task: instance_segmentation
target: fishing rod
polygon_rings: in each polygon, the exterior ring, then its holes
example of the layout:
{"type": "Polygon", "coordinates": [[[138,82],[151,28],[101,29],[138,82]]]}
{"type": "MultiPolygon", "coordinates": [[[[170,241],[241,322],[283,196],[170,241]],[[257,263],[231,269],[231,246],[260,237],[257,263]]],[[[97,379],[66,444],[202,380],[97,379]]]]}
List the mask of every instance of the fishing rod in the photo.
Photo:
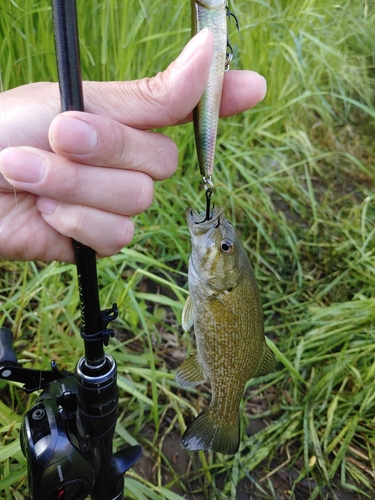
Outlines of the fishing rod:
{"type": "MultiPolygon", "coordinates": [[[[142,453],[142,447],[137,445],[112,453],[112,443],[117,418],[118,402],[117,371],[115,359],[105,352],[104,348],[114,333],[108,326],[118,315],[116,303],[109,309],[100,311],[95,250],[73,240],[78,279],[82,325],[81,333],[84,343],[84,355],[77,363],[75,373],[60,371],[53,361],[49,371],[26,369],[18,365],[16,355],[13,349],[13,333],[7,328],[0,328],[0,379],[24,383],[23,389],[28,393],[38,390],[43,390],[37,401],[24,417],[20,431],[21,449],[27,460],[29,489],[32,500],[83,500],[89,496],[93,500],[123,500],[124,474],[136,461],[142,453]]],[[[84,111],[76,10],[76,0],[52,0],[52,10],[62,112],[71,110],[84,111]]]]}

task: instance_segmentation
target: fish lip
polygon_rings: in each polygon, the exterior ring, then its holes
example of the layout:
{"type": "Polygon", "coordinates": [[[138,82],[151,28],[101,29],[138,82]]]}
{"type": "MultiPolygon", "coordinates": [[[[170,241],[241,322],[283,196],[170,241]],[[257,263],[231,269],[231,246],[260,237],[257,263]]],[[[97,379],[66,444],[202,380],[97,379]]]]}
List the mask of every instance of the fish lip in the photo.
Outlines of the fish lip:
{"type": "Polygon", "coordinates": [[[206,220],[205,219],[206,215],[206,211],[199,213],[192,208],[187,208],[185,213],[187,222],[189,229],[191,229],[194,227],[199,227],[203,232],[208,229],[210,229],[215,226],[217,227],[220,223],[220,218],[223,214],[224,210],[222,207],[212,208],[211,214],[211,218],[206,220]]]}

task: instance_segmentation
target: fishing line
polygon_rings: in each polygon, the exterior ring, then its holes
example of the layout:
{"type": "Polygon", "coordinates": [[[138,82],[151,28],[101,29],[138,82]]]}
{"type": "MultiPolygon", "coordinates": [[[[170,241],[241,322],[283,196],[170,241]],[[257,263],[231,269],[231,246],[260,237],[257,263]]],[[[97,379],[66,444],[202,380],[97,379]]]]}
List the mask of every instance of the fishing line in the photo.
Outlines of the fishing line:
{"type": "MultiPolygon", "coordinates": [[[[17,191],[15,187],[13,187],[13,192],[18,229],[22,244],[25,261],[23,265],[23,272],[22,283],[27,283],[29,271],[38,278],[40,275],[38,269],[34,262],[30,261],[26,246],[26,239],[21,220],[21,210],[19,203],[17,191]]],[[[11,147],[11,142],[10,138],[8,117],[6,101],[4,94],[4,80],[3,82],[1,60],[0,62],[0,108],[6,141],[4,145],[7,147],[11,147]]],[[[24,304],[28,302],[27,296],[32,296],[37,295],[38,286],[38,281],[35,281],[28,294],[22,286],[23,292],[19,300],[20,309],[24,304]]],[[[44,326],[42,321],[40,328],[40,339],[38,339],[40,354],[42,356],[43,346],[42,342],[44,326]]],[[[42,372],[40,372],[38,384],[40,390],[42,387],[42,372]]],[[[48,292],[47,286],[41,281],[39,284],[48,292]]],[[[22,335],[22,326],[17,325],[17,329],[14,333],[19,329],[22,335]]],[[[41,302],[38,307],[42,307],[41,302]]],[[[22,324],[22,319],[19,320],[22,324]]]]}
{"type": "MultiPolygon", "coordinates": [[[[5,131],[6,135],[6,139],[7,147],[11,147],[8,122],[8,117],[6,103],[4,95],[4,87],[2,75],[2,71],[1,60],[0,62],[0,91],[1,97],[2,113],[4,124],[5,131]]],[[[18,231],[20,232],[25,260],[29,261],[28,255],[26,247],[26,238],[25,238],[22,226],[18,198],[16,189],[13,185],[13,192],[15,203],[15,207],[18,226],[18,231]]],[[[13,176],[14,178],[14,174],[12,170],[13,176]]]]}
{"type": "MultiPolygon", "coordinates": [[[[22,225],[21,218],[20,210],[17,192],[16,188],[13,185],[13,194],[15,202],[15,207],[18,229],[21,239],[25,261],[24,266],[23,280],[26,282],[29,269],[30,269],[30,261],[27,250],[26,245],[26,240],[22,225]]],[[[5,90],[4,85],[2,74],[2,66],[0,60],[0,92],[1,96],[0,103],[1,108],[5,134],[6,134],[6,146],[11,148],[11,144],[9,131],[8,116],[5,96],[4,95],[5,90]]],[[[42,374],[40,374],[39,383],[40,389],[42,385],[42,374]]],[[[39,274],[37,269],[34,264],[34,272],[37,276],[39,274]]],[[[22,297],[21,305],[23,303],[24,296],[22,297]]],[[[14,173],[11,174],[14,176],[14,173]]],[[[36,283],[34,286],[36,287],[36,283]]]]}

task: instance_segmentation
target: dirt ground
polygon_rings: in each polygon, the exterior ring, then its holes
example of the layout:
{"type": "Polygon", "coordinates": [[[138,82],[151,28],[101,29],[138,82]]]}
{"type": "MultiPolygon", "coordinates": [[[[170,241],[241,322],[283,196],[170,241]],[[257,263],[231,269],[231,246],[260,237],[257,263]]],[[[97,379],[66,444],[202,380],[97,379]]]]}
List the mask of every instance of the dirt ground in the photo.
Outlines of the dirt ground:
{"type": "MultiPolygon", "coordinates": [[[[298,461],[293,468],[280,467],[285,457],[279,456],[273,462],[271,472],[270,467],[262,464],[251,474],[255,481],[262,483],[262,479],[269,473],[274,489],[277,493],[277,497],[260,495],[251,481],[245,477],[237,486],[236,497],[229,500],[308,500],[312,491],[316,485],[313,481],[304,480],[299,481],[292,495],[291,490],[293,481],[298,478],[298,461]]],[[[209,492],[209,485],[202,485],[202,478],[194,478],[195,472],[191,462],[191,455],[180,446],[181,435],[179,431],[173,431],[164,440],[162,450],[169,462],[173,465],[175,473],[185,477],[184,483],[189,493],[183,491],[177,487],[172,487],[171,490],[188,500],[216,500],[209,492]]],[[[137,473],[152,482],[155,480],[154,474],[155,470],[153,459],[148,455],[146,451],[132,469],[137,473]]],[[[353,492],[345,491],[339,488],[333,488],[335,497],[332,492],[322,490],[319,500],[368,500],[368,498],[353,492]]],[[[173,478],[171,473],[165,469],[162,475],[163,484],[168,484],[173,478]]],[[[260,429],[262,425],[261,421],[254,425],[254,420],[251,427],[260,429]]],[[[220,486],[220,477],[216,476],[216,485],[220,486]]]]}
{"type": "MultiPolygon", "coordinates": [[[[315,481],[304,479],[299,481],[293,489],[293,485],[303,467],[302,461],[297,461],[291,466],[284,450],[277,453],[271,463],[260,464],[251,474],[253,481],[245,478],[238,483],[235,498],[228,500],[308,500],[316,485],[315,481]],[[260,494],[254,484],[259,482],[267,492],[266,478],[272,482],[273,490],[278,493],[275,497],[271,492],[267,496],[260,494]]],[[[187,500],[215,500],[215,495],[202,477],[199,471],[199,458],[195,455],[196,460],[192,460],[193,454],[186,451],[180,446],[181,434],[180,429],[174,429],[163,438],[162,451],[166,459],[173,467],[175,475],[183,477],[184,491],[176,485],[171,487],[171,491],[177,493],[187,500]]],[[[171,334],[160,325],[158,329],[159,342],[155,347],[170,370],[175,370],[180,363],[185,359],[186,355],[174,341],[171,334]]],[[[133,467],[135,472],[152,483],[157,484],[155,461],[150,449],[145,448],[143,454],[133,467]]],[[[331,485],[333,491],[323,490],[317,500],[368,500],[369,497],[345,490],[340,485],[340,477],[334,483],[336,487],[331,485]]],[[[153,282],[146,279],[140,285],[141,291],[152,293],[158,292],[168,296],[174,296],[168,288],[160,287],[153,282]]],[[[263,419],[251,419],[251,425],[246,431],[247,435],[252,435],[264,428],[266,424],[263,419]]],[[[162,484],[167,485],[173,481],[173,476],[168,468],[162,466],[162,484]]],[[[120,341],[129,340],[133,337],[132,332],[117,329],[116,334],[120,341]]],[[[170,309],[166,307],[163,322],[175,324],[175,317],[170,309]]],[[[139,339],[127,345],[133,350],[141,352],[143,347],[139,339]]],[[[152,428],[142,430],[143,436],[152,441],[156,430],[152,428]]],[[[220,489],[220,482],[228,481],[228,477],[216,475],[215,479],[216,487],[220,489]]],[[[267,399],[269,403],[278,395],[270,388],[271,393],[267,399]]],[[[252,404],[260,406],[265,404],[264,398],[258,401],[252,399],[252,404]]],[[[151,309],[155,304],[147,304],[151,309]]],[[[259,412],[253,411],[249,408],[251,414],[259,412]]],[[[293,450],[289,449],[289,453],[293,454],[293,450]]]]}

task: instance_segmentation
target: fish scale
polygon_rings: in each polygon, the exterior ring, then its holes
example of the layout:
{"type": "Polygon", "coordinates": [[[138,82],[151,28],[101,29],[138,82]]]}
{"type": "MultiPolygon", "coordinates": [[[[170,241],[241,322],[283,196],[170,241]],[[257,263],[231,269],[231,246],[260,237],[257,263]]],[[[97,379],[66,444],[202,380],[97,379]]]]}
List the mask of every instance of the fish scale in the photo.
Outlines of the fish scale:
{"type": "Polygon", "coordinates": [[[192,12],[192,36],[206,28],[212,31],[214,38],[214,52],[211,64],[206,88],[199,102],[194,111],[194,128],[199,167],[201,174],[207,179],[213,174],[218,122],[225,68],[227,44],[227,0],[212,0],[202,1],[191,0],[192,12]]]}
{"type": "Polygon", "coordinates": [[[223,208],[213,208],[211,219],[202,221],[204,213],[200,214],[191,209],[187,209],[186,216],[192,243],[192,253],[189,260],[188,281],[190,295],[183,312],[183,328],[188,331],[193,325],[198,349],[177,370],[176,379],[183,387],[195,386],[207,380],[211,382],[212,396],[208,409],[202,412],[187,428],[182,438],[182,445],[189,450],[213,450],[232,455],[238,450],[240,441],[239,406],[247,380],[269,373],[275,368],[276,362],[273,354],[266,343],[263,328],[263,310],[259,291],[252,268],[245,251],[233,227],[224,216],[223,208]]]}
{"type": "Polygon", "coordinates": [[[212,301],[210,309],[210,319],[206,321],[207,316],[202,309],[202,305],[205,301],[204,294],[209,291],[199,283],[199,289],[194,291],[194,284],[191,288],[197,304],[194,308],[195,319],[194,330],[198,345],[204,345],[202,358],[202,363],[210,369],[205,370],[211,382],[213,397],[210,404],[211,409],[224,418],[238,413],[238,407],[246,382],[259,367],[260,361],[253,353],[263,349],[264,339],[256,333],[263,330],[262,309],[258,290],[252,287],[252,282],[247,279],[241,279],[234,293],[222,294],[212,301]],[[246,335],[253,336],[253,344],[246,342],[246,335]],[[233,398],[228,398],[228,387],[230,388],[233,398]],[[249,297],[254,297],[254,301],[248,301],[249,297]],[[246,300],[246,308],[242,305],[246,300]],[[204,318],[203,322],[197,318],[204,318]],[[232,370],[235,365],[237,370],[232,370]],[[225,365],[223,359],[227,360],[225,365]]]}

